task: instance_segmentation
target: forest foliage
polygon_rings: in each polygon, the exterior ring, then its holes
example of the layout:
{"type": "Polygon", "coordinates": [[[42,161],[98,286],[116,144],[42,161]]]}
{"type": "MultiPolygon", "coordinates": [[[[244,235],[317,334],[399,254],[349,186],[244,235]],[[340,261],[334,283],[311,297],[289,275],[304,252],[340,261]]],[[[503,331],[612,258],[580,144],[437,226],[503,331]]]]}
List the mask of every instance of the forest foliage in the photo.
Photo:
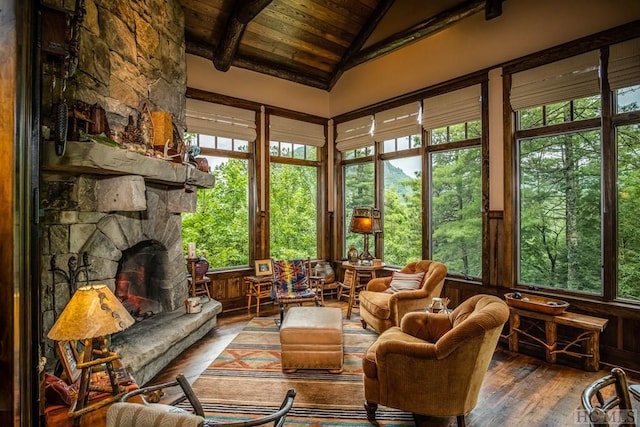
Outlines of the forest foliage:
{"type": "MultiPolygon", "coordinates": [[[[640,124],[630,124],[616,127],[617,235],[603,229],[603,178],[604,174],[602,136],[599,128],[536,136],[517,141],[517,215],[518,281],[522,284],[602,295],[603,237],[617,241],[617,295],[625,299],[640,300],[640,160],[640,124]]],[[[427,251],[430,257],[445,263],[451,274],[472,278],[482,277],[481,150],[478,145],[462,149],[440,150],[429,153],[428,208],[422,205],[422,170],[410,176],[389,161],[383,161],[384,198],[381,204],[383,214],[382,253],[374,255],[383,259],[387,265],[402,266],[423,256],[423,217],[428,225],[427,251]]],[[[185,242],[195,242],[207,257],[212,268],[249,265],[249,174],[247,160],[227,159],[213,168],[215,188],[198,190],[197,212],[183,215],[183,236],[185,242]]],[[[318,167],[272,162],[270,170],[269,205],[270,256],[274,258],[316,258],[318,245],[318,167]]],[[[531,129],[601,116],[599,99],[593,97],[521,111],[518,116],[520,129],[531,129]]],[[[349,164],[344,167],[344,195],[345,217],[344,229],[348,230],[353,207],[375,206],[374,193],[375,187],[374,166],[371,160],[349,164]]],[[[344,241],[345,254],[351,244],[362,250],[363,236],[347,232],[344,241]]],[[[481,132],[478,128],[465,127],[465,138],[481,132]]],[[[625,108],[637,112],[639,102],[632,102],[625,108]]],[[[449,136],[455,134],[456,126],[446,129],[449,136]]],[[[371,150],[368,146],[360,155],[371,156],[371,150]]],[[[369,249],[374,254],[374,245],[372,237],[369,249]]],[[[640,87],[636,87],[636,97],[640,99],[640,87]]],[[[435,144],[439,133],[433,132],[435,144]]]]}

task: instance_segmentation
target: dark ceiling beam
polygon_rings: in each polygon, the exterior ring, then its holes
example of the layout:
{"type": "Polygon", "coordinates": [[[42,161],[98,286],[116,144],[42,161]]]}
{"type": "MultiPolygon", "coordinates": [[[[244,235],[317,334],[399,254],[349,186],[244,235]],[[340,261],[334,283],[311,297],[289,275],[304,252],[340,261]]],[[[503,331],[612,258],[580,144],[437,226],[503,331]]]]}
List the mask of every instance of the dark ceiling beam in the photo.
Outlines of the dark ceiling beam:
{"type": "Polygon", "coordinates": [[[340,72],[342,72],[361,64],[401,48],[444,29],[456,23],[465,18],[480,12],[485,8],[486,0],[471,0],[465,2],[425,20],[406,30],[396,33],[389,37],[377,43],[370,46],[351,57],[344,65],[340,72]]]}
{"type": "MultiPolygon", "coordinates": [[[[303,75],[298,71],[289,70],[280,68],[274,68],[271,64],[258,63],[253,60],[246,59],[241,57],[235,57],[232,63],[233,66],[287,80],[304,85],[324,90],[328,90],[328,84],[326,80],[321,78],[317,78],[307,75],[303,75]]],[[[208,59],[213,61],[213,56],[211,46],[206,44],[186,41],[186,53],[208,59]]]]}
{"type": "Polygon", "coordinates": [[[221,38],[220,42],[216,47],[213,62],[216,69],[224,72],[228,71],[237,52],[244,32],[248,23],[258,15],[264,8],[270,4],[272,0],[248,0],[246,1],[236,1],[232,11],[229,16],[225,30],[221,38]]]}
{"type": "Polygon", "coordinates": [[[237,57],[233,62],[233,66],[246,69],[260,73],[287,80],[304,85],[324,90],[328,90],[328,84],[327,80],[319,77],[315,77],[308,74],[302,74],[299,70],[297,71],[276,67],[271,63],[261,63],[252,58],[245,59],[241,57],[237,57]]]}
{"type": "Polygon", "coordinates": [[[395,0],[383,0],[378,3],[376,8],[372,13],[365,26],[361,30],[352,43],[345,52],[340,61],[337,65],[334,73],[329,83],[329,90],[333,87],[342,74],[344,69],[344,65],[359,51],[374,31],[386,13],[394,3],[395,0]]]}

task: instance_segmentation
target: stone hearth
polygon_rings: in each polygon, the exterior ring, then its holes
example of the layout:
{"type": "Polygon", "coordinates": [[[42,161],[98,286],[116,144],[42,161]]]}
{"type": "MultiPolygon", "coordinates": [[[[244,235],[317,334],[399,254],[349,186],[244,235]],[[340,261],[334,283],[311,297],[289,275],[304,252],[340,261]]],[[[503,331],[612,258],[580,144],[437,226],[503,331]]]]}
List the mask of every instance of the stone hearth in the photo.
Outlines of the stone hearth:
{"type": "Polygon", "coordinates": [[[217,315],[223,310],[220,302],[213,300],[206,301],[206,297],[203,301],[202,312],[194,314],[185,314],[185,309],[181,308],[171,312],[164,312],[139,322],[139,325],[112,336],[111,341],[111,349],[119,354],[123,363],[139,384],[145,384],[155,376],[164,367],[187,348],[196,342],[217,325],[217,315]],[[149,333],[149,331],[157,331],[157,333],[149,333]]]}

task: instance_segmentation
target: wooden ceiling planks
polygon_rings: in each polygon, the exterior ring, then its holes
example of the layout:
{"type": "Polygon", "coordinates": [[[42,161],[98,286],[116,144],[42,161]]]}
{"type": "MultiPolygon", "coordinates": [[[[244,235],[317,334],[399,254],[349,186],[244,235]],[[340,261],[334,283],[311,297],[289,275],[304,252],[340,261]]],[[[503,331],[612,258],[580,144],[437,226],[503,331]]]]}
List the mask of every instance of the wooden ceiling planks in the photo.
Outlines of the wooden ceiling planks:
{"type": "MultiPolygon", "coordinates": [[[[187,52],[212,60],[218,70],[227,71],[231,65],[329,91],[344,72],[348,69],[439,31],[443,28],[484,9],[486,0],[433,0],[429,5],[441,4],[444,9],[415,25],[415,16],[404,15],[407,23],[402,27],[402,22],[396,23],[401,29],[390,36],[366,46],[367,41],[394,5],[394,0],[179,0],[185,13],[185,32],[187,52]]],[[[394,13],[394,19],[403,14],[394,13]]]]}

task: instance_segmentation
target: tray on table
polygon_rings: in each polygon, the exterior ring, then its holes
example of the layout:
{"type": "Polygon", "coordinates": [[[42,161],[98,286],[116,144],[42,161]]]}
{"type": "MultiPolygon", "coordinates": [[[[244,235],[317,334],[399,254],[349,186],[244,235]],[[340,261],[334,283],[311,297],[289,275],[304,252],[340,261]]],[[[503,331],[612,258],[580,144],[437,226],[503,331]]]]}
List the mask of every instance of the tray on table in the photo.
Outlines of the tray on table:
{"type": "Polygon", "coordinates": [[[513,307],[525,310],[533,311],[551,315],[558,315],[563,313],[569,306],[568,302],[557,299],[542,296],[520,293],[521,297],[520,299],[515,298],[515,293],[506,293],[505,297],[507,304],[513,307]]]}

